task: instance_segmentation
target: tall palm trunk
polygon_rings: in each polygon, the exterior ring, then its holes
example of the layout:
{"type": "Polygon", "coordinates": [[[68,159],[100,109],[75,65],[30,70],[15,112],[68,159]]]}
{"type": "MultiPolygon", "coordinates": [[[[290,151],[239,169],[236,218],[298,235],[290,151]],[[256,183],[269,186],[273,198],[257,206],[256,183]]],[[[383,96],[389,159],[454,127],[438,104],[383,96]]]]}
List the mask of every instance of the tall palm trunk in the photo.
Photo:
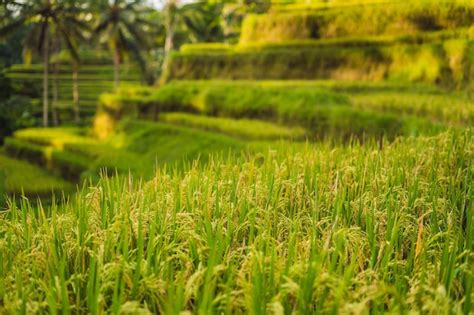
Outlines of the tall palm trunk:
{"type": "Polygon", "coordinates": [[[52,115],[53,123],[55,126],[59,125],[58,108],[57,110],[58,105],[59,91],[58,84],[59,86],[58,79],[58,65],[56,62],[53,67],[54,71],[53,69],[54,74],[52,90],[53,98],[51,106],[52,115]]]}
{"type": "Polygon", "coordinates": [[[175,27],[174,18],[169,24],[167,28],[167,30],[165,42],[165,55],[166,57],[173,48],[174,44],[174,29],[175,27]]]}
{"type": "Polygon", "coordinates": [[[120,58],[120,53],[118,48],[116,47],[115,46],[113,59],[114,65],[114,85],[115,89],[117,89],[119,85],[119,76],[120,58]]]}
{"type": "Polygon", "coordinates": [[[170,3],[167,9],[167,13],[166,34],[164,52],[164,58],[163,56],[161,83],[165,83],[168,79],[169,67],[169,55],[172,50],[174,46],[175,24],[175,12],[176,8],[173,3],[170,3]]]}
{"type": "Polygon", "coordinates": [[[78,76],[78,64],[74,61],[73,68],[72,76],[73,86],[73,95],[74,113],[74,117],[75,123],[80,123],[79,99],[79,95],[78,76]]]}
{"type": "MultiPolygon", "coordinates": [[[[59,82],[58,78],[59,72],[59,66],[58,62],[56,62],[52,64],[53,70],[53,78],[52,93],[53,99],[51,104],[51,108],[53,124],[55,126],[59,125],[58,103],[59,95],[59,82]]],[[[56,34],[52,43],[52,52],[56,54],[59,53],[60,48],[59,45],[59,38],[56,34]]]]}
{"type": "Polygon", "coordinates": [[[49,124],[48,121],[49,108],[48,103],[48,93],[49,59],[49,34],[48,25],[46,25],[43,47],[44,51],[44,61],[43,84],[43,126],[47,128],[49,124]]]}

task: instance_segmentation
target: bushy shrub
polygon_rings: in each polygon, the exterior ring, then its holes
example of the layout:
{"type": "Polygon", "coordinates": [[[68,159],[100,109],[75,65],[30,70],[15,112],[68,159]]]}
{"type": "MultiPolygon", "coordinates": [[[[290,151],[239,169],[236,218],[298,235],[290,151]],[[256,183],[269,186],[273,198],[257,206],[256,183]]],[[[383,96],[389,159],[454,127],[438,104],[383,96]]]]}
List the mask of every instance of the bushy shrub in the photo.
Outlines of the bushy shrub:
{"type": "Polygon", "coordinates": [[[5,75],[0,67],[0,145],[2,144],[4,138],[12,134],[15,130],[32,126],[37,122],[33,115],[32,103],[30,98],[22,96],[14,95],[18,91],[12,83],[10,79],[5,75]]]}
{"type": "Polygon", "coordinates": [[[3,206],[5,202],[6,188],[5,189],[6,179],[5,172],[2,170],[0,170],[0,207],[2,207],[3,206]]]}

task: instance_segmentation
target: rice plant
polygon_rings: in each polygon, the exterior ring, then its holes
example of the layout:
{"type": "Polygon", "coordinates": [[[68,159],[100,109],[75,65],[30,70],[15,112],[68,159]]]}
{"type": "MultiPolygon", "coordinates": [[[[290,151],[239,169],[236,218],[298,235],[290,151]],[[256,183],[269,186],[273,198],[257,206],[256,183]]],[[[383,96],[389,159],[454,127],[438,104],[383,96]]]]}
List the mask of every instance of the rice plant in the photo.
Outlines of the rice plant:
{"type": "Polygon", "coordinates": [[[70,200],[55,201],[51,206],[32,206],[28,199],[12,200],[0,216],[0,313],[127,314],[163,313],[168,314],[261,314],[418,313],[431,314],[470,313],[474,311],[472,286],[474,265],[473,226],[473,168],[474,147],[472,131],[448,131],[434,137],[402,138],[392,143],[377,142],[336,146],[328,142],[300,147],[276,146],[264,154],[214,156],[206,163],[189,163],[184,172],[162,166],[151,181],[145,182],[129,177],[104,178],[96,185],[86,185],[70,200]]]}

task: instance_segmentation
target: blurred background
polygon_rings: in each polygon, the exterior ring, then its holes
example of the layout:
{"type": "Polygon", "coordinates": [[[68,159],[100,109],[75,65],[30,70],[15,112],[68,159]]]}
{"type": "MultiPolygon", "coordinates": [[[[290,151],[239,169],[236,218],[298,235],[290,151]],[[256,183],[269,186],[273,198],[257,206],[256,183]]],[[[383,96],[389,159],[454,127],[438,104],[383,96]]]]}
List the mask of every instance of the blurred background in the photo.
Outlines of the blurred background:
{"type": "Polygon", "coordinates": [[[106,168],[124,174],[129,172],[149,178],[157,165],[200,159],[204,162],[209,154],[219,152],[262,151],[282,140],[287,146],[327,139],[341,142],[392,139],[402,136],[432,135],[452,127],[463,128],[473,124],[474,58],[474,3],[470,1],[376,1],[372,0],[256,1],[103,0],[91,1],[48,0],[14,1],[2,0],[0,8],[0,156],[1,187],[10,195],[22,193],[31,196],[50,196],[52,191],[67,191],[84,179],[98,178],[99,171],[106,168]]]}

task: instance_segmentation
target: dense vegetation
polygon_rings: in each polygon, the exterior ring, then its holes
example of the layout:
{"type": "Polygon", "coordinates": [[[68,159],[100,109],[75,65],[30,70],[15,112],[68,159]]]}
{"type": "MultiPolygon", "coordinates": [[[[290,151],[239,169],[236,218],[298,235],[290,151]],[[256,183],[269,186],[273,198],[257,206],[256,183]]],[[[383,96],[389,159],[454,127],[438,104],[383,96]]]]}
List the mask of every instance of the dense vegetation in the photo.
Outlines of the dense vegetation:
{"type": "Polygon", "coordinates": [[[405,2],[369,0],[314,0],[162,1],[158,9],[145,0],[13,1],[0,5],[0,258],[0,314],[382,314],[473,314],[474,226],[474,138],[474,6],[466,1],[435,2],[420,0],[405,2]]]}
{"type": "Polygon", "coordinates": [[[185,111],[220,117],[261,119],[306,128],[310,139],[326,138],[347,139],[353,137],[378,136],[385,135],[392,138],[398,135],[428,134],[442,129],[444,123],[452,123],[456,125],[472,123],[474,107],[472,101],[461,95],[450,94],[450,101],[457,101],[448,109],[445,105],[446,97],[436,88],[419,85],[410,87],[394,84],[383,84],[379,85],[349,82],[336,84],[314,81],[255,82],[241,81],[176,81],[157,89],[142,87],[128,87],[115,94],[103,94],[99,101],[99,107],[94,126],[95,132],[102,137],[113,131],[114,125],[124,117],[147,118],[157,120],[162,112],[185,111]],[[396,89],[405,89],[406,98],[399,99],[400,94],[396,89]],[[408,104],[410,97],[417,98],[416,105],[408,104]]]}
{"type": "Polygon", "coordinates": [[[11,206],[9,211],[2,214],[1,232],[4,237],[0,274],[3,280],[0,289],[4,312],[88,312],[169,313],[185,311],[208,313],[325,312],[355,312],[369,308],[375,312],[404,312],[408,310],[431,313],[459,313],[472,311],[473,218],[472,214],[473,164],[473,144],[470,133],[448,132],[434,138],[403,139],[380,149],[378,143],[334,147],[328,143],[309,146],[304,150],[292,151],[289,146],[247,158],[214,158],[207,166],[189,165],[183,174],[161,167],[152,181],[145,183],[128,179],[102,180],[98,186],[84,189],[68,203],[53,206],[48,210],[29,206],[27,202],[11,206]]]}

